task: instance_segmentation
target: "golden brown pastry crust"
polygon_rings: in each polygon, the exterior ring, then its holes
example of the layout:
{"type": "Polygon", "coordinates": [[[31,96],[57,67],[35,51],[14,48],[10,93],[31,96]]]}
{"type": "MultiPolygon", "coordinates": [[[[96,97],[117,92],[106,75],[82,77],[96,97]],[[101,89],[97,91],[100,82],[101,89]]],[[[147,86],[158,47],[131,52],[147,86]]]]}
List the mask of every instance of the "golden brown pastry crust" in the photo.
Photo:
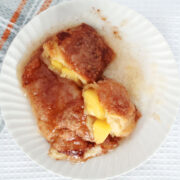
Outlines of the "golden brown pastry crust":
{"type": "Polygon", "coordinates": [[[105,154],[110,150],[114,149],[115,148],[119,145],[120,141],[120,138],[108,136],[107,138],[102,144],[98,145],[97,145],[94,143],[86,141],[84,141],[73,133],[73,132],[64,129],[60,132],[58,137],[57,138],[51,145],[51,147],[49,151],[49,155],[53,158],[59,160],[65,159],[69,160],[73,162],[80,162],[85,161],[93,157],[105,154]]]}
{"type": "Polygon", "coordinates": [[[101,76],[104,70],[109,63],[113,60],[115,55],[113,51],[106,43],[102,37],[97,33],[95,29],[88,25],[84,23],[81,24],[81,25],[68,29],[65,31],[59,32],[57,35],[46,42],[46,46],[51,50],[51,54],[55,53],[53,49],[54,45],[54,43],[57,43],[65,60],[68,67],[69,68],[73,70],[83,77],[87,82],[87,83],[97,81],[101,76]]]}
{"type": "Polygon", "coordinates": [[[129,115],[130,117],[133,112],[135,116],[135,107],[131,100],[127,91],[124,86],[117,82],[111,79],[106,79],[98,82],[98,85],[96,90],[100,101],[107,110],[109,113],[114,114],[121,116],[127,117],[127,119],[129,115]]]}

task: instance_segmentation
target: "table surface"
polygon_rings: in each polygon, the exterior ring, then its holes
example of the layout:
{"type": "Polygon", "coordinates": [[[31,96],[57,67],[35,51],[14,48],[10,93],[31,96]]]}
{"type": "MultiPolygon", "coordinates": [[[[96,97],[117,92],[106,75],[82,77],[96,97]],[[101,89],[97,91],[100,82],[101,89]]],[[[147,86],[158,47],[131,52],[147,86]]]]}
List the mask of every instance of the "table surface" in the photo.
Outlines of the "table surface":
{"type": "MultiPolygon", "coordinates": [[[[180,110],[177,117],[177,118],[168,136],[161,146],[153,156],[147,161],[135,169],[124,175],[118,177],[113,179],[132,180],[180,180],[180,110]]],[[[114,0],[133,9],[142,14],[152,22],[159,30],[164,36],[168,42],[173,52],[178,65],[178,69],[180,70],[180,0],[114,0]]],[[[0,134],[0,180],[15,180],[19,179],[28,180],[61,180],[66,178],[64,178],[56,175],[46,170],[38,165],[30,159],[17,145],[13,138],[8,132],[6,126],[0,134]]],[[[33,3],[30,7],[29,11],[26,16],[20,16],[21,20],[14,25],[14,29],[12,30],[9,42],[6,43],[0,52],[0,65],[3,60],[3,58],[10,43],[22,26],[28,22],[39,10],[42,6],[43,2],[49,0],[29,0],[28,3],[33,3]]],[[[7,12],[12,12],[11,7],[16,5],[21,0],[0,0],[0,37],[7,26],[7,24],[5,17],[7,12]]],[[[62,1],[63,0],[53,0],[49,6],[52,6],[62,1]]]]}

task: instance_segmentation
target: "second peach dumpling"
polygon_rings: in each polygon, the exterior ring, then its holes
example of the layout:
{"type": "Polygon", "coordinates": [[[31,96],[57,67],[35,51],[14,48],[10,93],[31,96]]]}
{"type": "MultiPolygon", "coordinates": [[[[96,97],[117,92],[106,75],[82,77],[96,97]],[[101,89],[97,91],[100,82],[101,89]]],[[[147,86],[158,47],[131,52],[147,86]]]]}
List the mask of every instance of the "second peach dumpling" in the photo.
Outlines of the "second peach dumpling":
{"type": "Polygon", "coordinates": [[[94,118],[95,120],[93,124],[93,131],[95,142],[98,144],[104,142],[108,135],[119,137],[125,137],[129,135],[133,130],[136,124],[137,119],[140,117],[140,114],[136,108],[136,107],[131,101],[127,91],[124,86],[117,82],[111,79],[106,79],[100,81],[96,83],[90,84],[86,86],[83,91],[83,95],[85,106],[85,114],[89,116],[94,118]]]}

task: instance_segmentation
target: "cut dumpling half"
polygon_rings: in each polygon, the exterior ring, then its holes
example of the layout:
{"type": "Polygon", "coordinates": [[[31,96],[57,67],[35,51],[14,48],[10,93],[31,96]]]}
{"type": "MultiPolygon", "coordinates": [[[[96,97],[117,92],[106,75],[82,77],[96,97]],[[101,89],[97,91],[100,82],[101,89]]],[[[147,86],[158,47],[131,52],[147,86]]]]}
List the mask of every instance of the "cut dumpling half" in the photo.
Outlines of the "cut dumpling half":
{"type": "Polygon", "coordinates": [[[98,80],[101,76],[104,70],[107,66],[114,58],[115,55],[113,51],[107,44],[102,37],[98,34],[94,28],[84,23],[77,26],[60,32],[56,35],[52,37],[43,44],[43,50],[42,57],[49,68],[57,73],[59,73],[61,77],[65,77],[74,81],[79,85],[94,82],[98,80]]]}
{"type": "Polygon", "coordinates": [[[135,127],[137,120],[141,116],[135,105],[131,101],[127,91],[124,86],[117,82],[111,79],[105,79],[95,83],[87,85],[83,90],[83,95],[85,107],[85,114],[96,118],[93,124],[93,131],[95,142],[98,144],[102,143],[107,138],[110,133],[111,136],[122,137],[126,137],[132,132],[135,127]]]}

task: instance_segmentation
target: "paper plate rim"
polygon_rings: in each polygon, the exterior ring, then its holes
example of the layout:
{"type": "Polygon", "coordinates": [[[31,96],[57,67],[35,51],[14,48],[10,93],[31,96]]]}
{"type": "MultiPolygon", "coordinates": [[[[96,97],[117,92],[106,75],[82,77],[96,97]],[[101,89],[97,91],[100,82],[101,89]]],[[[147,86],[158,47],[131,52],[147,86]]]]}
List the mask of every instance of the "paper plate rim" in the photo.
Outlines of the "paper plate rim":
{"type": "MultiPolygon", "coordinates": [[[[32,23],[35,19],[45,15],[52,11],[60,6],[69,5],[67,4],[72,3],[72,0],[68,1],[64,1],[48,9],[31,19],[18,33],[14,39],[9,47],[4,59],[5,61],[6,59],[6,58],[9,53],[10,48],[12,47],[14,43],[18,38],[18,37],[21,33],[26,27],[27,26],[32,23]]],[[[24,148],[19,141],[15,136],[14,133],[8,124],[9,124],[8,120],[6,120],[6,118],[3,111],[4,111],[1,102],[0,104],[2,111],[2,116],[6,123],[7,124],[8,132],[13,135],[13,137],[20,148],[35,162],[42,167],[59,175],[69,178],[73,178],[72,176],[68,176],[63,174],[63,172],[58,173],[52,169],[50,169],[36,161],[30,154],[26,152],[24,148]]],[[[173,124],[177,116],[179,105],[179,101],[177,106],[175,115],[172,118],[171,128],[169,129],[164,137],[164,138],[159,145],[154,151],[151,155],[147,156],[145,160],[144,158],[144,161],[140,163],[136,166],[120,174],[114,174],[114,176],[103,177],[103,176],[100,178],[108,178],[117,177],[120,175],[125,174],[134,169],[138,167],[144,163],[150,158],[153,156],[153,155],[159,148],[164,142],[173,126],[173,124]]],[[[166,44],[169,52],[171,53],[172,57],[171,59],[176,63],[172,52],[167,42],[164,37],[154,25],[147,19],[142,15],[135,11],[119,3],[113,1],[113,2],[109,0],[106,0],[107,2],[116,4],[116,5],[121,7],[125,7],[127,10],[132,11],[143,18],[146,22],[150,23],[153,28],[154,31],[157,31],[160,36],[162,36],[163,40],[166,44]]],[[[4,63],[3,63],[1,72],[0,76],[0,80],[1,82],[2,70],[3,72],[4,63]]],[[[177,83],[177,87],[180,91],[180,80],[178,85],[177,83]]],[[[176,99],[180,99],[180,92],[178,98],[176,99]]],[[[76,1],[82,2],[82,0],[78,0],[76,1]]],[[[99,0],[97,1],[101,1],[103,0],[99,0]]],[[[180,79],[178,78],[177,78],[178,80],[180,79]]],[[[94,1],[96,0],[92,0],[94,1]]],[[[1,88],[0,90],[1,92],[1,88]]]]}

